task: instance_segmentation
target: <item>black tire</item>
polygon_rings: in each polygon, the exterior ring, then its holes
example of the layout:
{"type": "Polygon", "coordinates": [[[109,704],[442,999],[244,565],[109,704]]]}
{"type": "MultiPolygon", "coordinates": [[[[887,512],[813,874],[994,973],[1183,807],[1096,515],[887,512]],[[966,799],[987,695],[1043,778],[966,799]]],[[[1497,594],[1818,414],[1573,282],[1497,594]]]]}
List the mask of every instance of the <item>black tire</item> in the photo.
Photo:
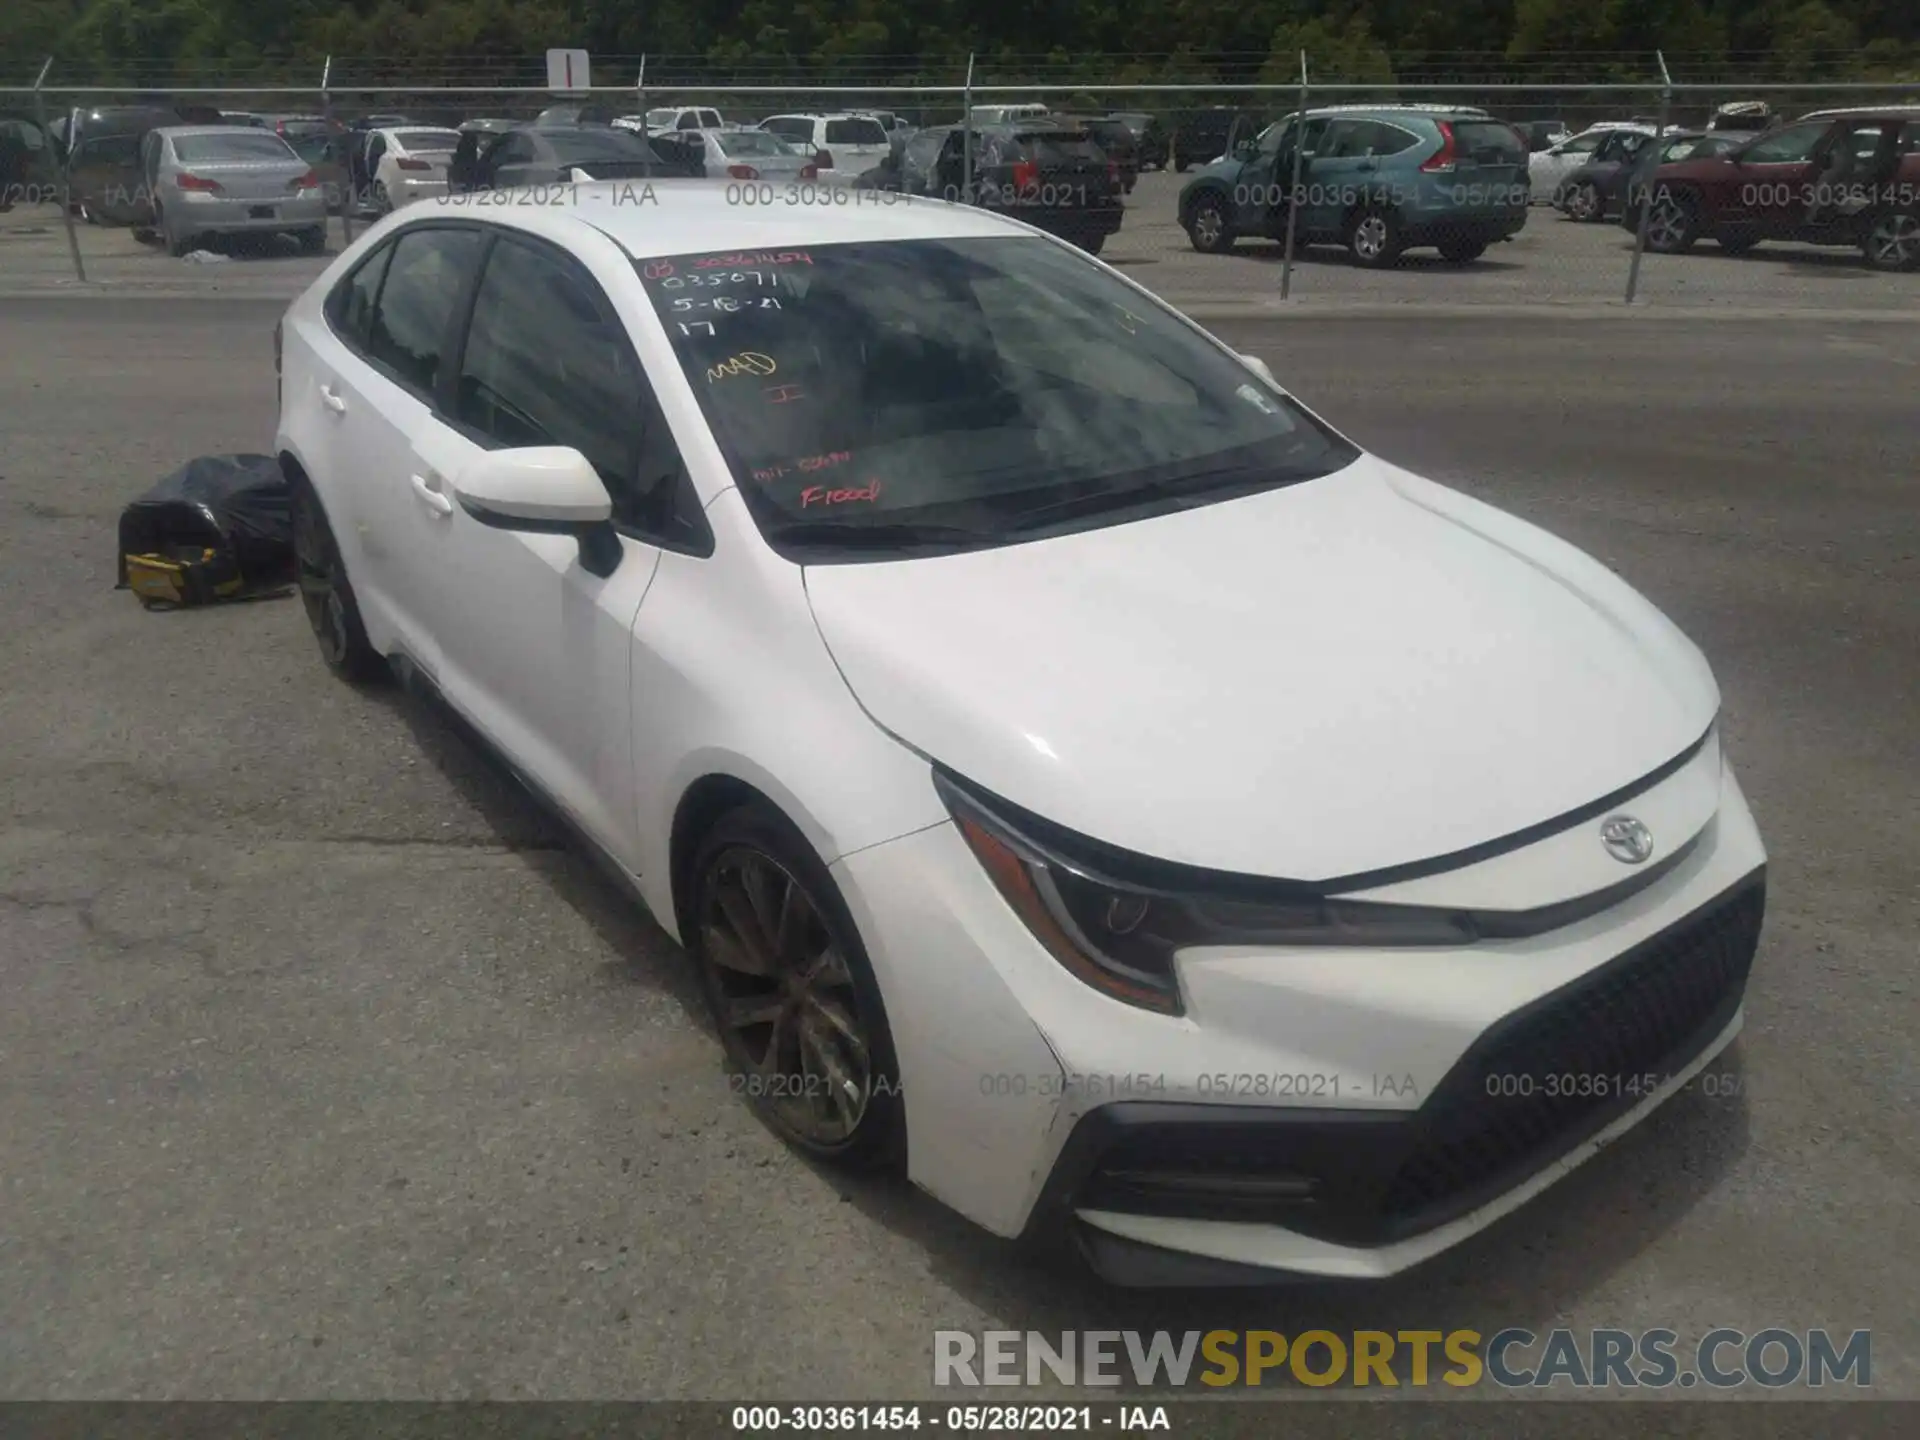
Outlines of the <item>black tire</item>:
{"type": "Polygon", "coordinates": [[[1438,247],[1439,253],[1446,261],[1454,263],[1469,263],[1481,257],[1489,246],[1486,241],[1473,239],[1443,241],[1438,247]]]}
{"type": "Polygon", "coordinates": [[[1691,249],[1702,234],[1697,198],[1685,192],[1669,192],[1663,189],[1655,194],[1648,221],[1646,245],[1649,250],[1661,254],[1681,254],[1691,249]]]}
{"type": "Polygon", "coordinates": [[[1890,210],[1875,216],[1869,223],[1862,244],[1863,255],[1869,265],[1882,272],[1897,273],[1920,269],[1920,212],[1908,210],[1890,210]]]}
{"type": "Polygon", "coordinates": [[[1078,248],[1082,249],[1084,253],[1096,257],[1101,255],[1107,237],[1099,236],[1077,242],[1078,248]]]}
{"type": "Polygon", "coordinates": [[[1184,159],[1176,157],[1173,163],[1173,167],[1176,173],[1185,173],[1189,167],[1189,163],[1184,159]]]}
{"type": "Polygon", "coordinates": [[[1385,268],[1397,262],[1405,247],[1402,228],[1395,212],[1391,209],[1361,208],[1350,217],[1346,227],[1345,244],[1352,262],[1357,266],[1370,269],[1385,268]]]}
{"type": "Polygon", "coordinates": [[[295,232],[295,237],[303,254],[322,254],[326,248],[326,230],[324,226],[314,226],[295,232]]]}
{"type": "Polygon", "coordinates": [[[1582,182],[1570,187],[1565,191],[1561,208],[1569,218],[1581,223],[1600,223],[1604,218],[1605,204],[1596,186],[1590,182],[1582,182]]]}
{"type": "Polygon", "coordinates": [[[1233,248],[1237,239],[1225,197],[1209,190],[1196,197],[1184,224],[1194,249],[1205,254],[1225,254],[1233,248]]]}
{"type": "Polygon", "coordinates": [[[688,872],[689,911],[682,929],[729,1065],[751,1107],[776,1135],[803,1154],[850,1168],[871,1169],[898,1165],[905,1155],[906,1132],[897,1061],[881,997],[857,929],[827,868],[794,825],[768,805],[748,804],[724,814],[700,839],[688,872]]]}
{"type": "Polygon", "coordinates": [[[298,584],[302,602],[325,664],[338,676],[357,685],[380,681],[390,674],[386,661],[370,644],[335,538],[316,492],[306,477],[295,472],[289,486],[298,584]]]}

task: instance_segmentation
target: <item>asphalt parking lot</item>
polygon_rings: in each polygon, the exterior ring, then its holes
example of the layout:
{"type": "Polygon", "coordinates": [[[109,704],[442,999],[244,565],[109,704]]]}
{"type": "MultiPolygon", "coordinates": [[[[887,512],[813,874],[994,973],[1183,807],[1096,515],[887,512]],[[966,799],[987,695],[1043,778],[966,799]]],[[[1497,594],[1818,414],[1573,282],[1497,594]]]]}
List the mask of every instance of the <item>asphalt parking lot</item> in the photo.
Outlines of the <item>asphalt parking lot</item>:
{"type": "Polygon", "coordinates": [[[1742,1038],[1721,1069],[1742,1078],[1739,1097],[1687,1094],[1538,1202],[1428,1267],[1371,1290],[1315,1285],[1266,1294],[1120,1294],[982,1235],[899,1185],[838,1182],[789,1156],[730,1094],[677,953],[437,716],[396,695],[358,693],[327,678],[292,600],[155,616],[112,589],[115,516],[129,497],[192,454],[264,448],[273,433],[269,300],[0,300],[0,852],[0,1398],[523,1398],[897,1399],[930,1394],[934,1329],[1645,1327],[1874,1329],[1874,1394],[1920,1398],[1920,1305],[1913,1288],[1920,915],[1920,690],[1920,330],[1815,317],[1731,320],[1303,316],[1215,324],[1362,443],[1555,529],[1610,562],[1694,635],[1718,667],[1728,742],[1773,854],[1772,901],[1742,1038]]]}
{"type": "MultiPolygon", "coordinates": [[[[1406,306],[1616,308],[1623,303],[1632,249],[1631,236],[1617,224],[1577,225],[1545,206],[1535,206],[1521,235],[1466,266],[1449,265],[1431,251],[1411,251],[1397,268],[1376,272],[1355,268],[1337,248],[1313,247],[1296,262],[1290,286],[1293,307],[1398,310],[1406,306]]],[[[1651,309],[1760,314],[1910,312],[1920,319],[1920,273],[1891,275],[1871,271],[1856,251],[1771,243],[1735,259],[1704,243],[1687,256],[1644,256],[1637,301],[1651,309]]],[[[1281,246],[1249,239],[1227,257],[1196,254],[1176,220],[1178,191],[1190,176],[1162,171],[1144,174],[1129,201],[1126,221],[1102,257],[1162,296],[1184,306],[1280,307],[1281,246]]],[[[290,298],[324,268],[327,258],[300,256],[290,242],[221,246],[211,253],[227,258],[207,263],[171,258],[122,229],[76,225],[76,232],[90,286],[105,293],[177,293],[290,298]]],[[[0,215],[0,295],[55,293],[76,288],[72,259],[57,209],[41,204],[0,215]]],[[[337,217],[329,230],[336,252],[345,236],[337,217]]],[[[809,190],[805,205],[829,192],[809,190]]]]}

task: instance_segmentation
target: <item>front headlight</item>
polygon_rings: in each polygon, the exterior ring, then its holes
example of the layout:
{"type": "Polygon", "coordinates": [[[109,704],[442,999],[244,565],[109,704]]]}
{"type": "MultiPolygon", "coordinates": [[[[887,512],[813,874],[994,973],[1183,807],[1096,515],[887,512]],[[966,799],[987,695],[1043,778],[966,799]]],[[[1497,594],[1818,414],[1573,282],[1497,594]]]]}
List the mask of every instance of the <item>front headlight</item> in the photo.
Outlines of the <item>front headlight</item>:
{"type": "Polygon", "coordinates": [[[1103,860],[1071,854],[1072,841],[1053,832],[1037,838],[1034,825],[1007,820],[991,802],[976,796],[953,778],[936,771],[933,779],[961,834],[1003,897],[1056,960],[1089,985],[1129,1004],[1171,1015],[1183,1013],[1174,958],[1179,951],[1202,946],[1459,946],[1480,938],[1473,917],[1465,913],[1337,900],[1284,881],[1263,882],[1239,876],[1212,876],[1141,858],[1128,864],[1128,870],[1166,870],[1168,879],[1116,878],[1103,860]]]}

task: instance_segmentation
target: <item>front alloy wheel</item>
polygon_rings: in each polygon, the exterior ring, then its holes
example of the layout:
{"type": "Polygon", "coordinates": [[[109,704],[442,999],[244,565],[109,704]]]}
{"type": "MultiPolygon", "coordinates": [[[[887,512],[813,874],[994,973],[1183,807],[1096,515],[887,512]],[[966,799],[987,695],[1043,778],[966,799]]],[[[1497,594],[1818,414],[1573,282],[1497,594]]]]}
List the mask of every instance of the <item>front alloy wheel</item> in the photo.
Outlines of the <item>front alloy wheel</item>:
{"type": "Polygon", "coordinates": [[[696,873],[694,949],[737,1088],[783,1138],[814,1157],[852,1162],[880,1160],[894,1151],[901,1113],[890,1037],[867,962],[827,874],[796,834],[751,808],[723,819],[704,845],[696,873]]]}
{"type": "Polygon", "coordinates": [[[1565,197],[1565,211],[1571,219],[1584,223],[1591,223],[1601,219],[1602,203],[1597,187],[1590,183],[1581,183],[1570,188],[1565,197]]]}
{"type": "Polygon", "coordinates": [[[1874,268],[1887,271],[1910,270],[1920,266],[1920,217],[1913,213],[1895,211],[1879,216],[1868,231],[1863,247],[1867,260],[1874,268]]]}

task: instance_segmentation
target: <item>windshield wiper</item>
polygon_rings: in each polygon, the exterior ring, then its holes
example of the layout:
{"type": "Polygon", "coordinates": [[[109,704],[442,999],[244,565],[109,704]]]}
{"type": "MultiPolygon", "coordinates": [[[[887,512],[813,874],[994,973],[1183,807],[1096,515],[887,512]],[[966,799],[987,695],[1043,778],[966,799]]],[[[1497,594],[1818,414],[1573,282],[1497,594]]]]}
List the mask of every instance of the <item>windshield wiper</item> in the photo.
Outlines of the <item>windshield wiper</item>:
{"type": "Polygon", "coordinates": [[[962,526],[911,522],[868,522],[802,521],[779,526],[771,531],[769,538],[777,542],[817,543],[842,548],[909,548],[925,545],[973,545],[999,538],[998,532],[962,526]]]}
{"type": "Polygon", "coordinates": [[[1191,501],[1176,508],[1191,508],[1217,495],[1221,491],[1242,487],[1253,490],[1290,482],[1295,478],[1270,470],[1235,466],[1182,477],[1176,481],[1159,481],[1123,488],[1075,495],[1012,511],[1007,517],[1010,528],[1023,532],[1055,520],[1077,518],[1159,501],[1191,501]]]}

